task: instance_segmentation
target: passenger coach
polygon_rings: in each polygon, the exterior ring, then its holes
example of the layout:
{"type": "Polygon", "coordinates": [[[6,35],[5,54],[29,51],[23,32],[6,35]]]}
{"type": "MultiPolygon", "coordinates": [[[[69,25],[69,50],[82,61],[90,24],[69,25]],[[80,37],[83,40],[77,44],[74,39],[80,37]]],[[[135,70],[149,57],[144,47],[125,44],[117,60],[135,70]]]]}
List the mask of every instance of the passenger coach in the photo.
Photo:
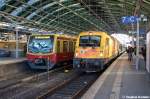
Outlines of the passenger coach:
{"type": "Polygon", "coordinates": [[[49,69],[51,69],[55,66],[61,63],[69,61],[73,59],[75,45],[76,41],[76,37],[65,35],[52,34],[50,35],[44,35],[38,34],[40,35],[31,35],[29,39],[27,49],[27,58],[29,66],[33,69],[47,69],[49,65],[49,69]]]}
{"type": "Polygon", "coordinates": [[[90,31],[86,32],[83,32],[79,34],[76,45],[74,58],[73,63],[74,70],[75,69],[79,71],[94,72],[96,72],[102,70],[107,63],[114,58],[119,54],[119,45],[120,45],[118,41],[114,38],[110,36],[107,33],[103,32],[90,31]]]}

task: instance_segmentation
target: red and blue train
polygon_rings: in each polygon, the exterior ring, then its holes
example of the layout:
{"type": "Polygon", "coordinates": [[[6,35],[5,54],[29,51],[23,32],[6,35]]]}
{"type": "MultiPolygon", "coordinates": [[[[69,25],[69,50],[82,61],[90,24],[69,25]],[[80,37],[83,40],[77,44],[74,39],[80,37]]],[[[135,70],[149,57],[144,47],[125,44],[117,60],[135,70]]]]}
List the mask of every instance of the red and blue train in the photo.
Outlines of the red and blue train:
{"type": "Polygon", "coordinates": [[[29,40],[27,46],[27,57],[28,63],[30,67],[30,68],[35,69],[50,69],[54,68],[57,64],[60,64],[64,62],[69,61],[73,59],[75,46],[76,41],[76,37],[72,36],[56,34],[38,34],[34,35],[31,35],[29,38],[29,40]]]}

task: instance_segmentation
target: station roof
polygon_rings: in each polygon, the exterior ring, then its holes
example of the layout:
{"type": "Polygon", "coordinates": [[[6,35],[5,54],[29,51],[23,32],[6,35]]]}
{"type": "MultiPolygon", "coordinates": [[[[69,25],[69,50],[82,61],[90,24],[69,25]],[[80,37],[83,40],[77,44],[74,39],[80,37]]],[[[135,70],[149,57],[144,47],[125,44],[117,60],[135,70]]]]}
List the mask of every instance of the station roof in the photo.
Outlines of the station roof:
{"type": "Polygon", "coordinates": [[[121,22],[121,17],[124,16],[138,15],[143,14],[149,18],[150,10],[149,11],[150,4],[150,0],[0,0],[0,21],[3,22],[10,22],[14,24],[17,24],[33,28],[37,28],[49,31],[61,31],[65,33],[76,34],[77,34],[82,31],[94,30],[99,31],[106,31],[110,33],[111,33],[130,30],[131,26],[123,25],[121,22]]]}

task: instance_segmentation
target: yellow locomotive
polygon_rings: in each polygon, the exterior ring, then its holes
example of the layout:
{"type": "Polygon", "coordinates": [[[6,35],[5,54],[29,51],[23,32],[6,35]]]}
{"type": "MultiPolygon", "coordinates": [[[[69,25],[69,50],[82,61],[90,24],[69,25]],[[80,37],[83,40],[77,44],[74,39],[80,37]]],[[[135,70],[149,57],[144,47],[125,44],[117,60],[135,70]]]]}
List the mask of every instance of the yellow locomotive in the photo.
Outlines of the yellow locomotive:
{"type": "Polygon", "coordinates": [[[120,43],[114,38],[110,36],[106,33],[105,32],[93,31],[89,31],[87,32],[83,32],[79,34],[76,45],[75,53],[73,61],[73,68],[76,70],[88,72],[96,72],[102,70],[107,63],[118,55],[119,55],[120,52],[119,47],[120,43]]]}

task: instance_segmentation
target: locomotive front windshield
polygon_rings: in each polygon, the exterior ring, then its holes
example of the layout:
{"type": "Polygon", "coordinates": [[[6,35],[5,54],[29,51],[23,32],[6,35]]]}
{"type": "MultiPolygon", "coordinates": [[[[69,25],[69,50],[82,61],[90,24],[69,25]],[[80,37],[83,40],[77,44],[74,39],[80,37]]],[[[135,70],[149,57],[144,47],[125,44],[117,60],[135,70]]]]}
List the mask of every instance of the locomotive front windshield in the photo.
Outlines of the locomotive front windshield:
{"type": "Polygon", "coordinates": [[[28,51],[32,53],[49,53],[53,51],[53,47],[54,37],[52,36],[43,36],[45,35],[41,36],[42,35],[38,36],[31,36],[29,42],[28,47],[28,51]]]}
{"type": "Polygon", "coordinates": [[[79,46],[86,47],[96,47],[100,46],[100,44],[101,36],[97,36],[93,35],[94,36],[90,35],[85,35],[87,36],[80,36],[80,40],[79,43],[80,41],[79,46]]]}

